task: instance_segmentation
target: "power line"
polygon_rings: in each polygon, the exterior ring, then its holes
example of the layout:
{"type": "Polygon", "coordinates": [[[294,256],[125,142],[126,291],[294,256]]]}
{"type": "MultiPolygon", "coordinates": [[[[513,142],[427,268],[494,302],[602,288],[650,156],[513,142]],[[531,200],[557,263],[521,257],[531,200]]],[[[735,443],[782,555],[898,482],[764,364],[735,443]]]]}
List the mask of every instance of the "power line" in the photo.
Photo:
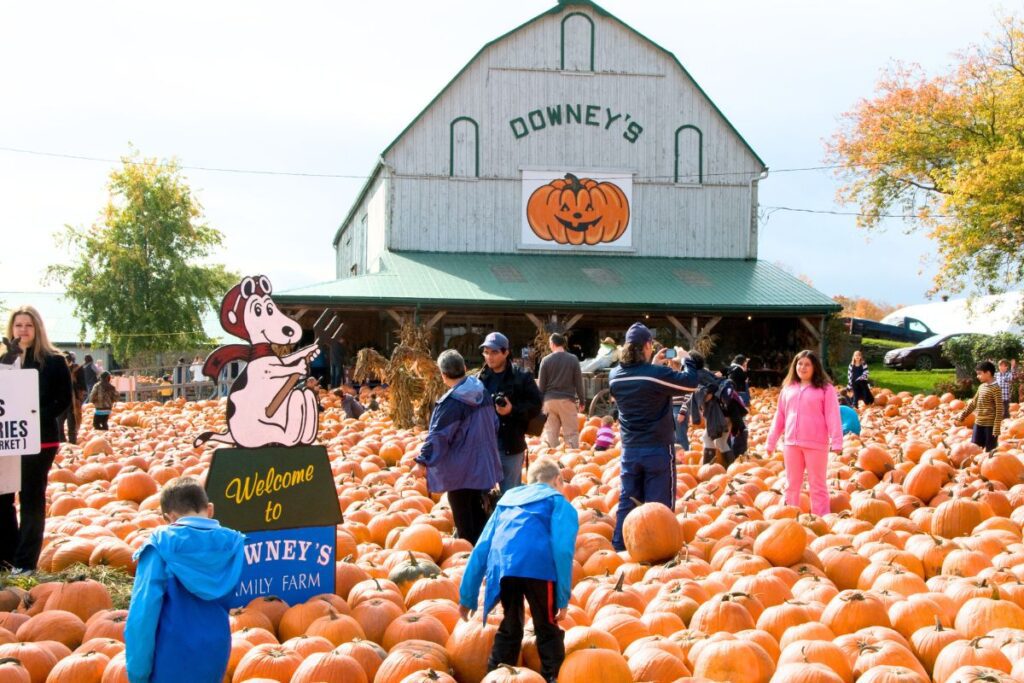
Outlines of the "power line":
{"type": "Polygon", "coordinates": [[[922,220],[926,218],[955,218],[955,216],[939,214],[930,214],[926,217],[912,214],[867,214],[860,212],[850,212],[820,209],[813,209],[779,206],[761,206],[760,208],[768,212],[783,211],[818,214],[825,214],[843,216],[892,218],[922,220]]]}
{"type": "MultiPolygon", "coordinates": [[[[224,173],[258,175],[368,180],[368,175],[249,169],[188,165],[179,165],[180,169],[224,173]]],[[[76,154],[52,152],[4,146],[0,146],[0,151],[44,157],[115,164],[122,163],[141,165],[147,162],[127,159],[116,159],[76,154]]],[[[867,162],[855,164],[838,164],[771,169],[772,174],[822,171],[837,169],[884,165],[890,162],[867,162]]],[[[740,176],[755,176],[761,173],[747,170],[733,171],[703,172],[702,177],[740,176]]],[[[674,180],[679,176],[673,175],[639,177],[632,175],[615,176],[614,174],[601,174],[606,178],[617,178],[639,180],[674,180]]],[[[399,178],[444,179],[450,177],[446,175],[416,174],[399,174],[399,178]]],[[[487,178],[491,179],[518,180],[518,178],[487,178]]]]}

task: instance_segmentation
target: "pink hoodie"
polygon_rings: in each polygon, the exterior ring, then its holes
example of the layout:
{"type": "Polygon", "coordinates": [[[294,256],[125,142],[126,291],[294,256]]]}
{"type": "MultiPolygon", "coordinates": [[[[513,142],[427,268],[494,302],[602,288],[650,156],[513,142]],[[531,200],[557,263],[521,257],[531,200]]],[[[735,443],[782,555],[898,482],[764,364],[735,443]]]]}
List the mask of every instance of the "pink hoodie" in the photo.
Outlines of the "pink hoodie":
{"type": "Polygon", "coordinates": [[[782,435],[786,444],[819,450],[828,450],[831,442],[831,449],[837,452],[842,450],[842,429],[837,395],[834,385],[828,384],[822,389],[795,382],[783,388],[780,393],[778,407],[765,444],[769,452],[774,452],[779,439],[782,435]]]}

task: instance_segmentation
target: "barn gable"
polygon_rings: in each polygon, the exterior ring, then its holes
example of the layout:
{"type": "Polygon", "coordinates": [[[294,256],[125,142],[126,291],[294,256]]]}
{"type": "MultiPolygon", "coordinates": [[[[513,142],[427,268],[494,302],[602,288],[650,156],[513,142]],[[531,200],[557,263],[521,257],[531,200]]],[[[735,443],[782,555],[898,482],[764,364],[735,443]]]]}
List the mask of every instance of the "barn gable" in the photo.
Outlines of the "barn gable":
{"type": "Polygon", "coordinates": [[[478,253],[564,250],[572,244],[527,244],[522,231],[527,175],[541,168],[557,176],[568,173],[630,184],[631,234],[613,244],[587,244],[586,252],[610,251],[641,256],[717,258],[756,258],[756,186],[767,167],[672,54],[592,2],[563,2],[485,45],[392,142],[335,237],[338,278],[375,271],[385,250],[478,253]]]}

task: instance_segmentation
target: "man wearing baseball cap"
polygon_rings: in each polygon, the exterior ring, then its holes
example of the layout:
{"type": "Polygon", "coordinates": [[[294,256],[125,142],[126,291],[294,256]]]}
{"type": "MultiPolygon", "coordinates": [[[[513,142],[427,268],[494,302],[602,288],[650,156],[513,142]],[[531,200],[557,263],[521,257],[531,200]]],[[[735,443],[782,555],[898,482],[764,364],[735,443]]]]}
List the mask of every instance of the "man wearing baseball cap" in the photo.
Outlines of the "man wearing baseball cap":
{"type": "Polygon", "coordinates": [[[480,347],[486,364],[479,376],[487,391],[491,394],[500,423],[498,434],[498,444],[503,473],[500,489],[501,493],[522,484],[522,469],[526,448],[526,432],[529,421],[540,414],[542,402],[541,394],[533,377],[529,371],[515,367],[510,360],[510,343],[506,336],[499,332],[495,331],[488,334],[480,347]]]}
{"type": "Polygon", "coordinates": [[[693,390],[697,384],[698,373],[686,351],[681,354],[682,370],[678,372],[660,364],[666,349],[653,353],[653,334],[644,324],[637,322],[627,331],[619,365],[609,373],[609,389],[618,406],[622,446],[621,467],[621,491],[612,543],[616,550],[624,550],[622,527],[626,515],[639,503],[660,502],[674,510],[676,483],[675,455],[673,446],[675,433],[671,397],[693,390]]]}

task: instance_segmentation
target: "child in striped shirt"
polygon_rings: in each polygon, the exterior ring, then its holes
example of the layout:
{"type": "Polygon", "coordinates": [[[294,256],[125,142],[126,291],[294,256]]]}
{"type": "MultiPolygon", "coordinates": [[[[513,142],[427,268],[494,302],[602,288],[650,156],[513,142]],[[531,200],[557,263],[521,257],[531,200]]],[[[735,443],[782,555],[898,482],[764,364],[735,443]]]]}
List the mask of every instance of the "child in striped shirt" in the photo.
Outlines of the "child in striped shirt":
{"type": "Polygon", "coordinates": [[[1003,409],[1003,419],[1009,419],[1009,407],[1011,395],[1011,390],[1014,374],[1011,370],[1009,361],[1005,359],[1001,359],[998,363],[998,371],[995,377],[996,382],[1000,389],[1003,409]]]}
{"type": "Polygon", "coordinates": [[[973,429],[972,442],[991,452],[996,447],[1003,417],[1003,411],[1001,390],[995,380],[996,366],[990,361],[982,361],[976,365],[976,375],[981,384],[975,397],[969,401],[967,405],[957,418],[962,421],[972,412],[976,413],[975,423],[973,429]]]}

